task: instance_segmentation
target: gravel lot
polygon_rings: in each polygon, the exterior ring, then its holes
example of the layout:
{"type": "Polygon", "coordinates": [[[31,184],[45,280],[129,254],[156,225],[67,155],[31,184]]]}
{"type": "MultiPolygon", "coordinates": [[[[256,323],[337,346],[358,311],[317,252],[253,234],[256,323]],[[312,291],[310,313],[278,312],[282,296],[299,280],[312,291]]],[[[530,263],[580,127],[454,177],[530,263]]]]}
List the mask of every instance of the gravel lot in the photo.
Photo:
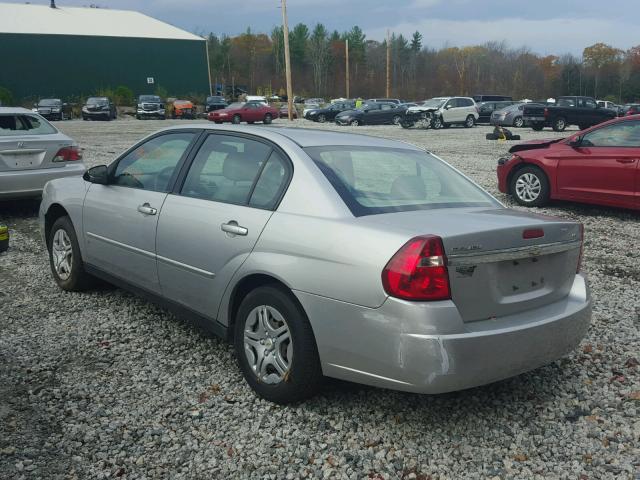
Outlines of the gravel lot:
{"type": "MultiPolygon", "coordinates": [[[[38,236],[36,202],[0,203],[0,220],[11,227],[12,248],[0,260],[0,479],[124,478],[131,479],[297,478],[444,479],[640,479],[640,346],[638,330],[640,322],[640,215],[621,210],[562,203],[539,211],[582,221],[587,229],[584,268],[589,275],[595,301],[593,322],[587,337],[575,353],[551,365],[510,380],[462,392],[436,396],[419,396],[330,381],[322,395],[297,407],[280,407],[257,399],[242,380],[230,346],[195,329],[161,309],[120,290],[107,288],[84,294],[62,293],[51,279],[45,249],[38,236]]],[[[490,127],[430,131],[382,127],[340,127],[339,131],[353,131],[407,141],[426,148],[444,158],[508,204],[513,203],[496,191],[495,163],[509,145],[483,139],[490,127]]],[[[173,122],[120,120],[110,123],[69,121],[57,125],[81,143],[88,165],[104,163],[144,135],[173,122]]],[[[524,139],[558,136],[552,132],[520,131],[524,139]]],[[[302,120],[295,123],[304,127],[337,129],[336,125],[317,125],[302,120]]]]}

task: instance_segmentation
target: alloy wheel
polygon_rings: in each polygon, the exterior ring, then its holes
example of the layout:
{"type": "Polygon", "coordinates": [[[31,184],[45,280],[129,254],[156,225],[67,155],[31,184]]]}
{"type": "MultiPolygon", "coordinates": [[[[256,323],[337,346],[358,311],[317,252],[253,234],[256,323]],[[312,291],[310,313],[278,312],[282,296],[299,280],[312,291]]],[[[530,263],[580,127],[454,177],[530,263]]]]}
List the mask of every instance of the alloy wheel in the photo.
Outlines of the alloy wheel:
{"type": "Polygon", "coordinates": [[[522,117],[516,117],[516,118],[514,121],[514,127],[519,128],[523,127],[524,123],[524,119],[523,121],[522,117]]]}
{"type": "Polygon", "coordinates": [[[56,273],[61,280],[67,280],[71,275],[73,264],[73,259],[72,244],[67,232],[63,229],[58,229],[54,235],[52,245],[52,251],[54,266],[56,273]]]}
{"type": "Polygon", "coordinates": [[[518,178],[515,185],[515,191],[517,196],[523,201],[528,203],[533,202],[539,197],[542,187],[540,180],[537,176],[531,173],[525,173],[518,178]]]}
{"type": "Polygon", "coordinates": [[[272,306],[262,305],[252,309],[245,321],[244,330],[244,353],[251,369],[259,380],[267,384],[278,384],[286,380],[292,364],[293,354],[293,346],[291,334],[287,323],[282,314],[272,306]]]}

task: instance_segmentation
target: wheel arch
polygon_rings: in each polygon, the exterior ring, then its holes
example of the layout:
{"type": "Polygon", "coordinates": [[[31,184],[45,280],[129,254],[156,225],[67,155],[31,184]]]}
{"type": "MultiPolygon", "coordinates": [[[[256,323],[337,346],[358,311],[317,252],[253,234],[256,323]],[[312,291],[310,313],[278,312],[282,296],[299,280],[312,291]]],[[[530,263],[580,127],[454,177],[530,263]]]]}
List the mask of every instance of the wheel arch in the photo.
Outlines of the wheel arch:
{"type": "Polygon", "coordinates": [[[72,224],[73,222],[69,213],[61,204],[57,203],[52,203],[49,207],[44,217],[44,228],[45,240],[47,244],[47,247],[49,247],[49,239],[52,227],[57,220],[62,217],[67,216],[69,217],[72,224]]]}
{"type": "Polygon", "coordinates": [[[506,185],[509,190],[509,194],[513,195],[513,192],[511,188],[512,181],[515,174],[522,169],[528,167],[533,167],[539,169],[545,176],[549,185],[550,191],[551,194],[555,193],[555,184],[551,181],[552,177],[542,163],[536,161],[526,160],[524,159],[515,165],[508,174],[507,179],[506,185]]]}
{"type": "Polygon", "coordinates": [[[232,342],[233,340],[236,316],[243,299],[252,291],[260,287],[267,286],[275,286],[285,291],[290,295],[293,302],[299,307],[301,311],[306,313],[302,305],[289,285],[282,280],[270,274],[264,273],[251,273],[238,280],[231,290],[228,301],[226,303],[226,312],[222,312],[222,320],[226,317],[227,323],[228,341],[232,342]]]}

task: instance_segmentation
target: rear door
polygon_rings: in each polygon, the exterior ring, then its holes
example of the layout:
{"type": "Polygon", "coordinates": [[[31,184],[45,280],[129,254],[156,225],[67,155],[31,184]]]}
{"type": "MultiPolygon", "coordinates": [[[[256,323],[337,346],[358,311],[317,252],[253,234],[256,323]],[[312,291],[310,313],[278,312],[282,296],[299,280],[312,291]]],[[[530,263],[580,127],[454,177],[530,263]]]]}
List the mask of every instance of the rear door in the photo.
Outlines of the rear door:
{"type": "Polygon", "coordinates": [[[57,153],[61,148],[72,145],[72,141],[67,137],[61,134],[48,122],[38,115],[24,114],[0,115],[0,171],[7,171],[30,170],[46,168],[64,167],[65,163],[53,161],[57,153]]]}
{"type": "Polygon", "coordinates": [[[281,197],[292,171],[287,159],[270,144],[256,138],[219,133],[213,133],[208,135],[201,145],[181,183],[168,197],[161,212],[157,235],[157,247],[159,279],[164,296],[210,318],[215,318],[223,294],[232,276],[249,255],[281,197]]]}
{"type": "Polygon", "coordinates": [[[91,184],[85,197],[83,213],[83,223],[85,242],[84,261],[106,272],[153,293],[160,293],[156,262],[156,230],[158,219],[168,192],[184,159],[199,131],[177,131],[164,132],[135,147],[110,166],[110,185],[91,184]]]}
{"type": "Polygon", "coordinates": [[[558,152],[554,158],[558,160],[557,175],[557,191],[564,198],[589,202],[593,201],[610,205],[632,207],[636,204],[636,178],[640,152],[640,121],[625,121],[593,130],[584,136],[580,147],[558,146],[558,152]]]}

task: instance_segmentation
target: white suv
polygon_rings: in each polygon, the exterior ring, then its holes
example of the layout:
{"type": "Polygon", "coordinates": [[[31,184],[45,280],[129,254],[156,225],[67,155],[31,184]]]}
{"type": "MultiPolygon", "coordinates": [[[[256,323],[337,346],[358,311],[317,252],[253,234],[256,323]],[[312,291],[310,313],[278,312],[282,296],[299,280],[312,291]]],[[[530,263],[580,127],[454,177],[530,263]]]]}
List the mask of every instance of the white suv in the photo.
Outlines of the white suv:
{"type": "Polygon", "coordinates": [[[422,105],[408,108],[407,113],[430,112],[432,117],[431,127],[435,129],[446,128],[453,124],[459,124],[469,128],[474,126],[479,117],[475,101],[469,97],[436,97],[422,103],[422,105]]]}

